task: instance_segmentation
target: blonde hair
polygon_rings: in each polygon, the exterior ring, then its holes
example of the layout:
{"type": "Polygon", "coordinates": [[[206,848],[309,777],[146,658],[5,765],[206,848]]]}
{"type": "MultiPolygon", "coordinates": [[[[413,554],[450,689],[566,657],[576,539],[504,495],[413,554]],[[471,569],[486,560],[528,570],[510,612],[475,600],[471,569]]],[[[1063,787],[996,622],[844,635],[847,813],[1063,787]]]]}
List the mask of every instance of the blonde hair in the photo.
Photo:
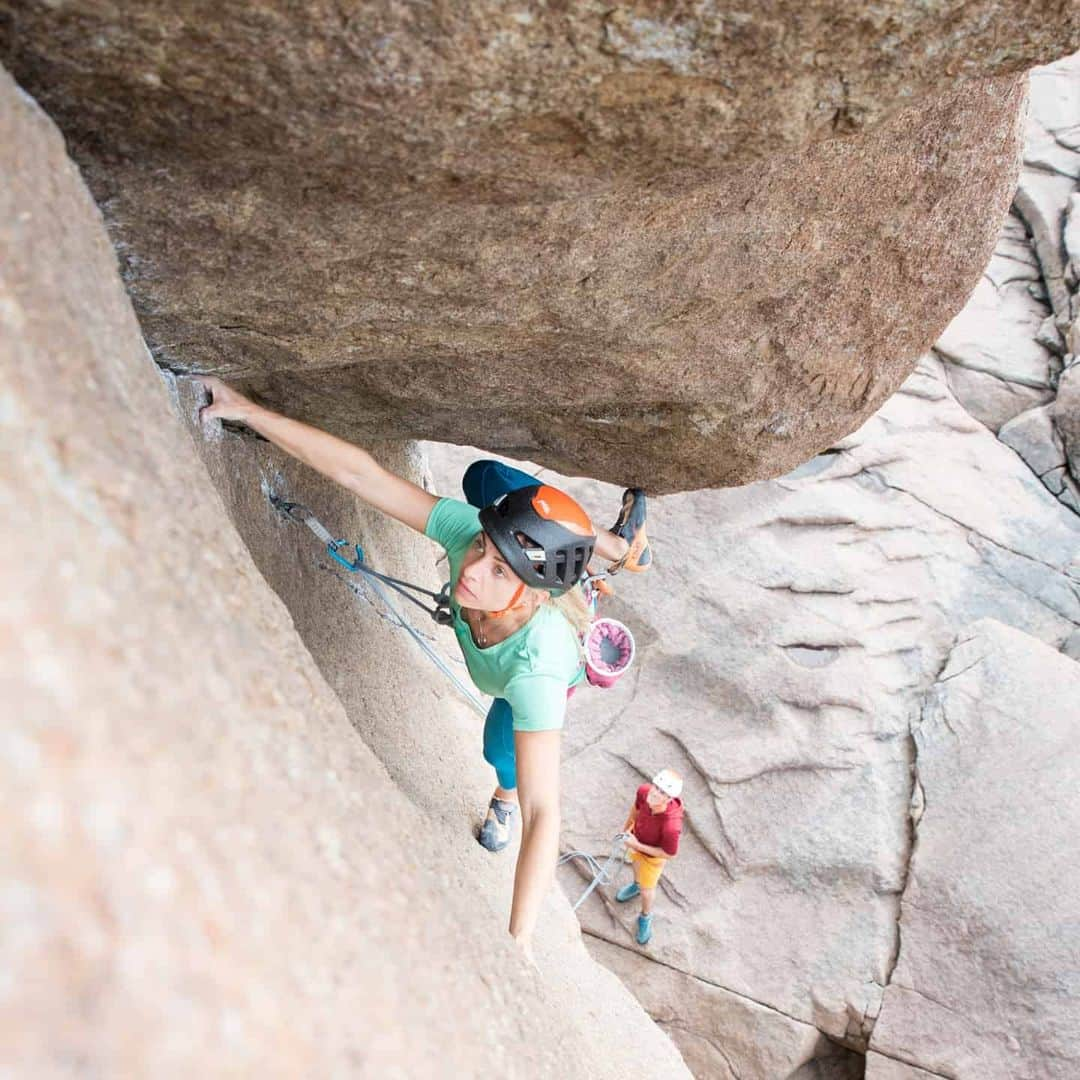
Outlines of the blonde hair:
{"type": "Polygon", "coordinates": [[[583,638],[587,634],[592,621],[592,614],[584,593],[583,585],[578,584],[559,597],[552,597],[550,603],[564,615],[578,637],[583,638]]]}

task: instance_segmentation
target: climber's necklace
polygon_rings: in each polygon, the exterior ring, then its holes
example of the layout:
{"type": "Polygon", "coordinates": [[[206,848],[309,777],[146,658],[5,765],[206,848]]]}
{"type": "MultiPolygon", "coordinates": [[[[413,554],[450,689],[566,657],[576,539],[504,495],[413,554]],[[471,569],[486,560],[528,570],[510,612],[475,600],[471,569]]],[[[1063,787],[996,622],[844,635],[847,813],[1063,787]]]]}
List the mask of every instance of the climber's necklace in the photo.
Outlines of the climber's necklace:
{"type": "MultiPolygon", "coordinates": [[[[489,643],[488,638],[487,625],[489,620],[495,620],[499,621],[510,612],[493,613],[475,609],[471,609],[473,627],[477,645],[481,648],[487,647],[489,643]]],[[[518,627],[514,627],[510,632],[511,633],[526,621],[532,615],[530,614],[520,622],[518,627]]]]}
{"type": "Polygon", "coordinates": [[[489,643],[488,639],[487,626],[490,619],[500,617],[486,611],[475,611],[475,627],[478,638],[478,643],[481,648],[487,647],[489,643]]]}

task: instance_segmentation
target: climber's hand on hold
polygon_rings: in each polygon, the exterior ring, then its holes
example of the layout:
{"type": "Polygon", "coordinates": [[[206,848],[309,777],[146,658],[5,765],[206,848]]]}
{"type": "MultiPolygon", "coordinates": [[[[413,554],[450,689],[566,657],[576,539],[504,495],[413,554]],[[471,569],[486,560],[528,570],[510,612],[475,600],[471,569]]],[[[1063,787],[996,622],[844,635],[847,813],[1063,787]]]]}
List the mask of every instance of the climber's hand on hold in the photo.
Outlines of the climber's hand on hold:
{"type": "Polygon", "coordinates": [[[416,484],[387,470],[365,450],[309,424],[289,418],[250,400],[215,376],[201,375],[195,379],[210,394],[211,402],[201,409],[200,418],[204,423],[213,420],[238,421],[304,464],[358,495],[371,505],[419,532],[424,530],[438,498],[416,484]]]}
{"type": "Polygon", "coordinates": [[[200,421],[204,423],[210,420],[245,421],[256,407],[249,399],[230,387],[219,378],[212,376],[195,375],[194,379],[207,390],[210,396],[210,402],[200,410],[200,421]]]}

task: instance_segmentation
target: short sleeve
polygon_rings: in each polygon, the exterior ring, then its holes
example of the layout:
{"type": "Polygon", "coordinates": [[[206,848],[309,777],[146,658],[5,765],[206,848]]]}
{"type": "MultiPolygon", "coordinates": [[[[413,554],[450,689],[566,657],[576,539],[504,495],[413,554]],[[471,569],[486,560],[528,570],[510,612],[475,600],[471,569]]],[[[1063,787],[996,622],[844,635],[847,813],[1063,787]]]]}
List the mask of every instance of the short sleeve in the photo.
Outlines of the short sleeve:
{"type": "Polygon", "coordinates": [[[452,498],[442,498],[437,501],[430,514],[424,531],[425,535],[436,542],[448,553],[456,553],[464,550],[481,529],[479,521],[479,510],[466,503],[452,498]]]}
{"type": "Polygon", "coordinates": [[[565,679],[552,675],[528,672],[515,677],[506,686],[504,695],[513,712],[513,731],[540,731],[562,729],[565,717],[567,694],[567,683],[565,679]]]}

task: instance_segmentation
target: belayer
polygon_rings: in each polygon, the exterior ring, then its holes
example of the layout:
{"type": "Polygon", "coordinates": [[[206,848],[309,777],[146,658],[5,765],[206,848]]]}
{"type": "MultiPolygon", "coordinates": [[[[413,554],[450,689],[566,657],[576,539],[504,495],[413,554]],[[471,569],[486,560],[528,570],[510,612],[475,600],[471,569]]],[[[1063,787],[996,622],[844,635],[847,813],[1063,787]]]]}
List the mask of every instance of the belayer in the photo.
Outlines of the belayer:
{"type": "Polygon", "coordinates": [[[653,905],[657,886],[668,860],[677,856],[684,810],[681,798],[683,783],[681,776],[672,769],[665,768],[655,775],[649,784],[641,785],[636,791],[635,800],[624,825],[624,839],[634,870],[635,880],[617,891],[616,900],[623,903],[640,896],[641,904],[636,936],[638,944],[645,946],[652,938],[653,905]]]}
{"type": "Polygon", "coordinates": [[[196,376],[212,397],[200,418],[242,422],[292,456],[361,497],[366,502],[435,541],[446,551],[450,569],[450,602],[454,631],[476,688],[494,698],[484,724],[483,755],[496,771],[497,783],[479,839],[492,852],[507,845],[515,813],[521,813],[522,831],[508,930],[531,960],[531,940],[543,896],[553,876],[558,851],[560,742],[568,694],[586,678],[579,635],[587,611],[573,587],[583,579],[594,552],[613,565],[608,569],[647,570],[652,561],[645,530],[645,495],[638,489],[627,490],[613,530],[597,530],[575,499],[525,473],[495,461],[477,461],[465,472],[463,486],[468,502],[436,496],[382,467],[367,451],[320,430],[257,405],[215,377],[196,376]]]}

